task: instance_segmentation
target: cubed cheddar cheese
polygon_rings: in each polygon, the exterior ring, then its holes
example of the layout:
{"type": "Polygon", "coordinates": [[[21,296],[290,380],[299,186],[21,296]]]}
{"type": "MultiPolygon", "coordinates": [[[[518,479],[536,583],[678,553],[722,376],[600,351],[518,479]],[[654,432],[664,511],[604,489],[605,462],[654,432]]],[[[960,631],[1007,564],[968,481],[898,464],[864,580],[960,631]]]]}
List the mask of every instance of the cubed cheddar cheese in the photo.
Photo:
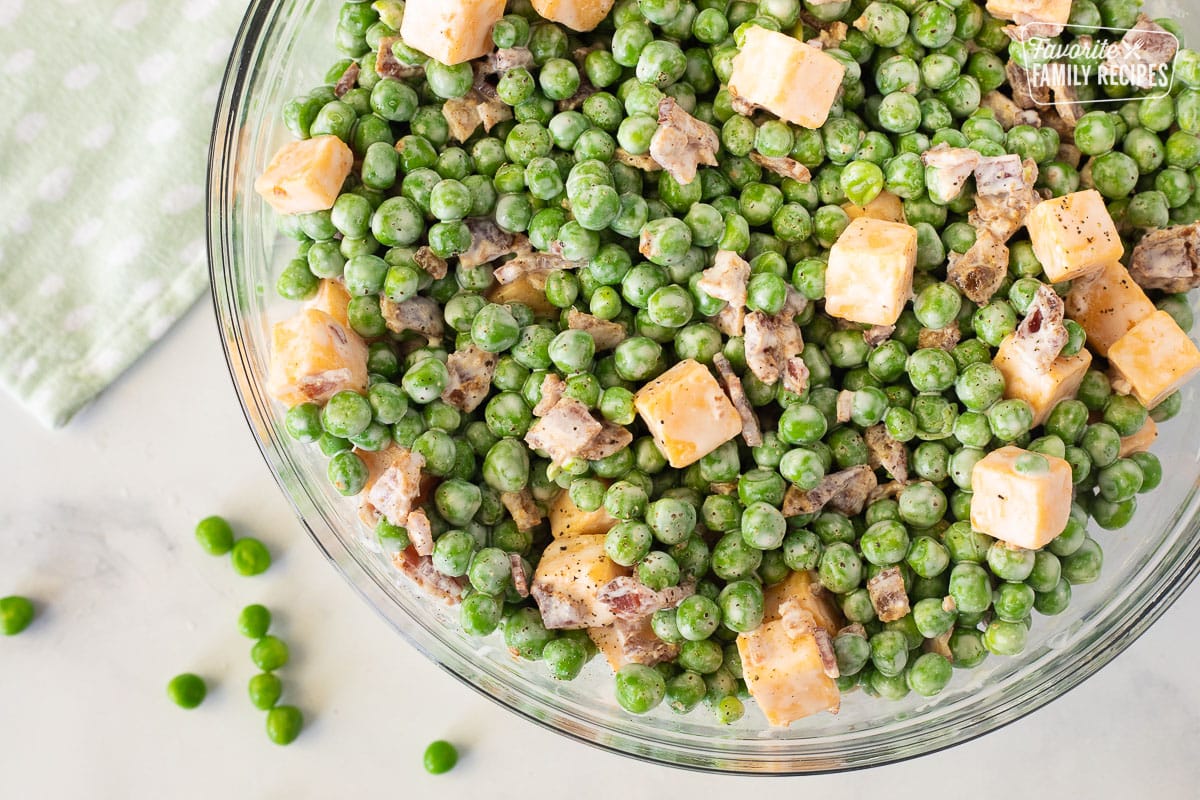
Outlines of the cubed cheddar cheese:
{"type": "Polygon", "coordinates": [[[1142,427],[1135,433],[1129,436],[1121,438],[1120,443],[1119,457],[1124,458],[1134,454],[1148,451],[1158,436],[1158,426],[1152,418],[1148,417],[1142,427]]]}
{"type": "Polygon", "coordinates": [[[1014,446],[1006,446],[993,451],[975,464],[972,473],[972,498],[970,520],[972,528],[1014,546],[1030,549],[1043,547],[1064,531],[1069,520],[1072,500],[1072,471],[1068,462],[1055,456],[1033,453],[1014,446]]]}
{"type": "Polygon", "coordinates": [[[539,317],[545,317],[552,316],[560,311],[547,300],[544,290],[535,285],[528,274],[523,274],[508,284],[496,284],[487,294],[488,299],[495,304],[505,304],[515,302],[521,303],[527,306],[539,317]]]}
{"type": "Polygon", "coordinates": [[[1005,380],[1004,397],[1008,399],[1019,398],[1029,403],[1033,412],[1035,426],[1043,423],[1058,402],[1074,397],[1092,361],[1091,353],[1084,349],[1075,355],[1057,358],[1046,372],[1039,372],[1024,359],[1016,346],[1013,334],[1002,341],[992,364],[1002,373],[1005,380]]]}
{"type": "Polygon", "coordinates": [[[640,389],[635,396],[634,405],[660,449],[674,468],[688,467],[742,431],[740,416],[708,368],[692,359],[682,361],[640,389]]]}
{"type": "Polygon", "coordinates": [[[815,130],[824,124],[841,87],[845,68],[837,59],[789,35],[754,25],[746,31],[741,50],[734,59],[728,88],[743,99],[768,110],[786,121],[815,130]]]}
{"type": "Polygon", "coordinates": [[[1181,386],[1200,370],[1200,351],[1187,335],[1166,311],[1158,311],[1140,322],[1110,347],[1108,357],[1114,377],[1128,383],[1132,395],[1148,408],[1152,408],[1181,386]]]}
{"type": "Polygon", "coordinates": [[[912,293],[913,275],[917,250],[917,233],[915,228],[906,224],[863,216],[851,222],[831,249],[826,272],[826,312],[835,317],[872,325],[892,325],[897,321],[912,293]]]}
{"type": "Polygon", "coordinates": [[[792,639],[780,617],[780,606],[787,601],[795,602],[812,615],[814,622],[832,636],[841,624],[841,616],[830,600],[820,592],[819,583],[811,572],[799,571],[764,591],[764,621],[760,627],[751,632],[739,634],[737,644],[748,689],[772,725],[786,725],[797,719],[825,710],[836,712],[840,705],[840,694],[833,679],[826,675],[814,637],[810,633],[792,639]]]}
{"type": "Polygon", "coordinates": [[[849,202],[843,203],[842,208],[852,221],[861,217],[876,219],[900,223],[906,223],[906,216],[904,211],[902,199],[893,193],[883,190],[865,206],[859,206],[849,202]]]}
{"type": "Polygon", "coordinates": [[[264,172],[255,182],[255,189],[274,210],[282,214],[296,214],[331,209],[353,165],[354,157],[349,147],[337,136],[323,135],[284,144],[275,154],[264,172]]]}
{"type": "Polygon", "coordinates": [[[307,307],[316,309],[327,313],[339,322],[345,328],[349,327],[347,312],[350,295],[348,291],[340,281],[329,279],[322,279],[317,294],[308,302],[307,307]]]}
{"type": "Polygon", "coordinates": [[[536,569],[531,585],[531,593],[538,605],[547,627],[576,629],[607,626],[617,619],[608,607],[599,602],[597,595],[600,588],[616,577],[629,574],[629,570],[610,560],[604,550],[604,534],[565,537],[556,539],[546,547],[536,569]]]}
{"type": "Polygon", "coordinates": [[[986,9],[992,16],[1002,19],[1023,22],[1037,21],[1064,24],[1069,20],[1072,0],[987,0],[986,9]]]}
{"type": "Polygon", "coordinates": [[[602,535],[607,533],[617,522],[602,505],[592,512],[585,512],[578,508],[571,498],[568,491],[564,489],[558,494],[548,510],[552,536],[556,539],[584,535],[602,535]]]}
{"type": "Polygon", "coordinates": [[[330,314],[315,308],[305,308],[293,317],[278,323],[272,328],[272,353],[268,390],[272,396],[290,406],[309,401],[323,403],[338,391],[347,390],[365,392],[367,388],[367,346],[358,334],[342,325],[330,314]]]}
{"type": "Polygon", "coordinates": [[[407,0],[400,34],[405,44],[447,65],[459,64],[485,55],[493,49],[491,35],[492,27],[504,14],[505,0],[407,0]]]}
{"type": "Polygon", "coordinates": [[[1079,324],[1086,331],[1088,345],[1100,356],[1106,356],[1111,345],[1138,323],[1155,312],[1156,308],[1123,265],[1115,261],[1106,265],[1097,273],[1074,283],[1065,301],[1067,316],[1079,324]]]}
{"type": "Polygon", "coordinates": [[[1039,202],[1029,213],[1026,225],[1034,252],[1041,264],[1048,279],[1055,283],[1072,280],[1096,271],[1120,259],[1123,253],[1123,246],[1115,225],[1099,192],[1090,189],[1039,202]]]}
{"type": "Polygon", "coordinates": [[[532,0],[532,6],[537,13],[546,19],[562,24],[575,31],[584,32],[594,30],[607,15],[614,4],[615,0],[532,0]]]}

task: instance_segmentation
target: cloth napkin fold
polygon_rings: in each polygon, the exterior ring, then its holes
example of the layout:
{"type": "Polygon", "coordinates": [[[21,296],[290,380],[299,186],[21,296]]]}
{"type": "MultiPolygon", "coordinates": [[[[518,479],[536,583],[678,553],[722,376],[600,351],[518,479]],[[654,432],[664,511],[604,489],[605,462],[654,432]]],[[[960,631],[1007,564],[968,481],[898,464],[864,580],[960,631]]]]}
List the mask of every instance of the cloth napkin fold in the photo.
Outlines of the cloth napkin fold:
{"type": "Polygon", "coordinates": [[[207,151],[214,106],[234,33],[245,7],[240,0],[0,0],[0,85],[4,85],[5,111],[0,121],[0,383],[46,426],[62,426],[150,347],[189,308],[207,285],[204,208],[207,151]]]}

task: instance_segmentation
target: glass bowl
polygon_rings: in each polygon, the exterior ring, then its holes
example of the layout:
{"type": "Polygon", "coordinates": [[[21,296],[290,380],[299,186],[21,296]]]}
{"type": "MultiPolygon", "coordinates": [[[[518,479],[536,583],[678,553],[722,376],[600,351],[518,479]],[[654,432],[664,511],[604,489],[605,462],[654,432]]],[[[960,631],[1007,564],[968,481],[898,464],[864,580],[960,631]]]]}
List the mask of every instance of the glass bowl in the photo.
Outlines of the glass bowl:
{"type": "Polygon", "coordinates": [[[336,54],[331,41],[339,4],[321,0],[252,0],[232,50],[214,124],[208,190],[208,241],[214,305],[230,373],[251,428],[266,461],[315,542],[360,594],[420,651],[472,687],[520,715],[586,743],[665,764],[723,772],[788,774],[834,771],[878,765],[924,754],[979,736],[1034,711],[1085,680],[1126,648],[1168,607],[1197,574],[1200,456],[1194,431],[1200,428],[1196,385],[1186,390],[1185,412],[1165,426],[1156,450],[1166,466],[1162,487],[1143,497],[1134,522],[1121,532],[1091,531],[1104,547],[1106,564],[1099,582],[1077,588],[1068,611],[1056,617],[1036,616],[1026,653],[1016,658],[991,657],[979,669],[957,672],[948,689],[931,701],[912,695],[896,703],[848,693],[837,716],[822,714],[804,719],[785,729],[769,728],[752,702],[739,723],[723,727],[702,710],[681,718],[662,706],[650,715],[633,718],[613,701],[611,674],[602,659],[594,659],[580,679],[566,684],[552,680],[541,665],[512,659],[498,636],[472,641],[457,631],[456,613],[418,596],[363,534],[353,502],[336,494],[325,477],[324,461],[314,448],[294,442],[283,430],[283,409],[266,395],[270,324],[291,310],[288,303],[274,300],[274,278],[296,244],[278,237],[272,213],[251,189],[275,149],[290,137],[279,116],[285,100],[316,85],[336,54]]]}

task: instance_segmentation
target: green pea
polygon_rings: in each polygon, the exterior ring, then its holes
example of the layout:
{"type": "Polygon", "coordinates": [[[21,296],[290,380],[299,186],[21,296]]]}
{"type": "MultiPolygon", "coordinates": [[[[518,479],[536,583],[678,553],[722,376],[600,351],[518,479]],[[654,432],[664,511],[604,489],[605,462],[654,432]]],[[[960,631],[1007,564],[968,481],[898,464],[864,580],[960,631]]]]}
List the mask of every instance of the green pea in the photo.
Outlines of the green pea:
{"type": "Polygon", "coordinates": [[[205,698],[207,691],[206,684],[202,678],[192,673],[183,673],[175,677],[168,683],[167,690],[168,696],[172,702],[184,709],[193,709],[199,706],[205,698]]]}
{"type": "Polygon", "coordinates": [[[251,537],[245,537],[236,541],[230,553],[233,568],[242,576],[253,576],[263,573],[269,568],[271,561],[269,550],[258,540],[251,537]]]}
{"type": "Polygon", "coordinates": [[[252,677],[248,684],[248,692],[252,706],[260,710],[268,711],[275,707],[281,697],[283,688],[282,682],[276,675],[269,673],[261,673],[252,677]]]}
{"type": "Polygon", "coordinates": [[[648,713],[662,701],[666,693],[666,683],[661,674],[651,667],[632,663],[620,668],[616,675],[616,699],[625,710],[635,714],[648,713]]]}
{"type": "Polygon", "coordinates": [[[234,547],[234,534],[231,526],[225,519],[219,516],[212,516],[202,519],[196,526],[195,533],[198,543],[208,554],[218,556],[229,552],[234,547]]]}
{"type": "Polygon", "coordinates": [[[270,611],[264,606],[260,604],[252,604],[243,608],[238,617],[238,627],[243,636],[254,639],[260,639],[267,635],[271,620],[270,611]]]}

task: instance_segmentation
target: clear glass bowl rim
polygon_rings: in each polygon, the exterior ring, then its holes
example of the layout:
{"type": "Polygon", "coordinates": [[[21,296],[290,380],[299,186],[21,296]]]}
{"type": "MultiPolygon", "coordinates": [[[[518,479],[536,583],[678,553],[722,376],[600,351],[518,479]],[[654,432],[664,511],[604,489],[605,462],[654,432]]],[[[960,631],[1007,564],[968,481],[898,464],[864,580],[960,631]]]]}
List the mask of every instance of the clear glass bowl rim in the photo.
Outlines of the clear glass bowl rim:
{"type": "Polygon", "coordinates": [[[213,305],[228,369],[248,424],[265,461],[312,540],[352,586],[398,632],[429,659],[472,688],[511,711],[560,734],[620,754],[670,766],[724,773],[784,775],[838,772],[898,762],[966,742],[1026,716],[1083,682],[1127,648],[1176,600],[1200,571],[1200,504],[1195,485],[1179,507],[1164,542],[1170,546],[1140,569],[1138,585],[1120,594],[1099,618],[1090,620],[1054,658],[1041,658],[967,707],[939,710],[905,720],[884,730],[813,740],[726,739],[706,741],[628,720],[603,719],[523,687],[508,685],[456,650],[448,633],[399,604],[389,591],[390,579],[357,557],[332,524],[319,499],[305,485],[300,467],[291,457],[278,420],[280,415],[255,375],[236,296],[235,200],[239,183],[239,136],[256,68],[282,11],[299,0],[251,0],[234,42],[214,116],[207,182],[207,241],[213,305]]]}

